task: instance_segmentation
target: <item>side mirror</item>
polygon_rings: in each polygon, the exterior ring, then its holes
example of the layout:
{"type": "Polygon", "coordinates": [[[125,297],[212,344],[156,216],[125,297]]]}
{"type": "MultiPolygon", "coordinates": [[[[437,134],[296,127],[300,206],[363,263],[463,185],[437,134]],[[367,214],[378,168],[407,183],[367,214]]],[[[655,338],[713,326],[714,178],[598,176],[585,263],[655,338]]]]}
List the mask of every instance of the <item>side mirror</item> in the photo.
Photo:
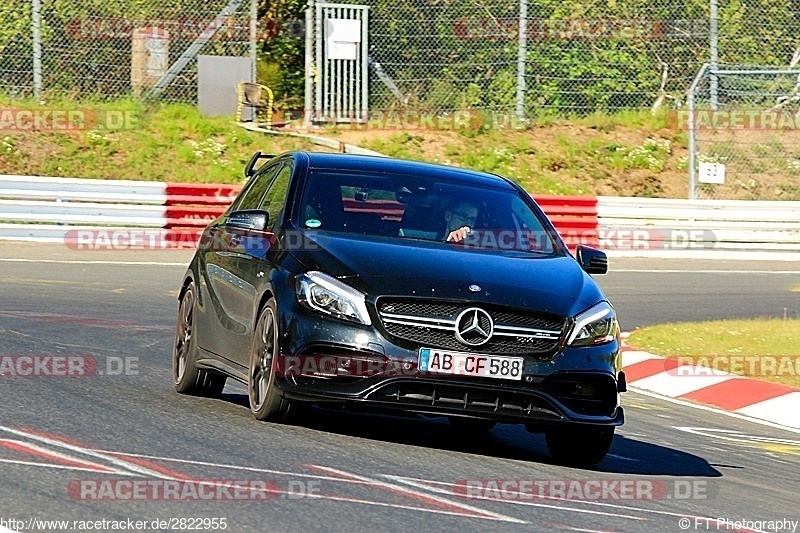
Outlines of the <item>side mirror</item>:
{"type": "Polygon", "coordinates": [[[227,226],[241,229],[259,231],[265,231],[269,220],[269,215],[267,211],[254,209],[252,210],[242,210],[232,212],[229,216],[226,224],[227,226]]]}
{"type": "Polygon", "coordinates": [[[245,178],[249,178],[256,174],[260,167],[256,168],[260,160],[265,159],[270,159],[274,157],[274,155],[268,154],[264,154],[260,151],[257,151],[252,157],[245,167],[244,172],[245,178]]]}
{"type": "Polygon", "coordinates": [[[582,268],[589,274],[606,274],[608,270],[608,261],[606,253],[591,247],[581,244],[576,247],[575,257],[582,268]]]}

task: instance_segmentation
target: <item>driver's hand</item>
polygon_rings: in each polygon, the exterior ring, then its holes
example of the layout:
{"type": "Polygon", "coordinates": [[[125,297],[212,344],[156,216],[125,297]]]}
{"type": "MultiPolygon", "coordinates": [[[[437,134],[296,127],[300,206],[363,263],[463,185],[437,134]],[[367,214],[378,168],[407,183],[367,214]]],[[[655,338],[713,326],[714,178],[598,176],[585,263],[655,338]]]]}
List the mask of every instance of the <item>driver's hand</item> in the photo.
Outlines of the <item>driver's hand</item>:
{"type": "Polygon", "coordinates": [[[456,243],[464,241],[471,232],[471,228],[467,226],[462,226],[462,227],[452,231],[448,236],[446,242],[456,242],[456,243]]]}

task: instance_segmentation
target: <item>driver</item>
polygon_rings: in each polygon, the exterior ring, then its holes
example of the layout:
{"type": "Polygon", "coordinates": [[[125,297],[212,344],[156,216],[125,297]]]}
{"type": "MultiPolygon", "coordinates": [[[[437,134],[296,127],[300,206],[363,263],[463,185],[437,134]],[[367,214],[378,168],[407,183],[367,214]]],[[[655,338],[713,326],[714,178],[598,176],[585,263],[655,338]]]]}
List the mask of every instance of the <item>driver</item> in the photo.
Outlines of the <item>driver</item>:
{"type": "Polygon", "coordinates": [[[459,201],[446,210],[444,214],[444,218],[446,225],[445,230],[443,235],[446,242],[463,242],[471,232],[476,223],[478,215],[478,208],[470,202],[464,201],[459,201]]]}

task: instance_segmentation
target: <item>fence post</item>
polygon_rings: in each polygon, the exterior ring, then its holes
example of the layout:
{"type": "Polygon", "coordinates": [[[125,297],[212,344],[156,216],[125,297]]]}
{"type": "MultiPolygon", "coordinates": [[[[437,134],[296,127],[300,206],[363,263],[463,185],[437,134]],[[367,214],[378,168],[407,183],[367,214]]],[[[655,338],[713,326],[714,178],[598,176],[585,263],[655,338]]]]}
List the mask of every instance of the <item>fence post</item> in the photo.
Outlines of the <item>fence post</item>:
{"type": "Polygon", "coordinates": [[[523,123],[525,119],[525,113],[524,104],[526,83],[525,82],[526,57],[527,47],[527,0],[520,0],[519,13],[519,41],[518,54],[517,77],[516,106],[516,114],[518,122],[523,123]]]}
{"type": "Polygon", "coordinates": [[[249,49],[251,61],[251,82],[256,83],[258,82],[257,75],[257,21],[258,15],[257,4],[257,0],[251,0],[250,4],[249,45],[249,49]]]}
{"type": "Polygon", "coordinates": [[[314,86],[316,82],[314,68],[314,48],[315,44],[314,37],[314,0],[309,0],[306,5],[305,14],[304,57],[305,82],[304,87],[304,108],[303,127],[308,129],[312,124],[314,110],[314,100],[313,96],[314,86]]]}
{"type": "Polygon", "coordinates": [[[709,63],[704,63],[700,69],[687,92],[688,121],[689,137],[689,152],[688,156],[689,178],[689,200],[697,199],[697,146],[695,116],[695,96],[697,88],[709,67],[709,63]]]}
{"type": "Polygon", "coordinates": [[[719,68],[718,62],[719,58],[718,37],[719,39],[718,24],[718,0],[710,0],[710,84],[710,106],[712,110],[716,111],[718,107],[718,78],[716,72],[719,68]]]}
{"type": "Polygon", "coordinates": [[[41,36],[41,0],[32,0],[32,31],[33,47],[32,51],[33,59],[33,84],[34,96],[37,102],[41,102],[42,94],[42,59],[41,36]]]}

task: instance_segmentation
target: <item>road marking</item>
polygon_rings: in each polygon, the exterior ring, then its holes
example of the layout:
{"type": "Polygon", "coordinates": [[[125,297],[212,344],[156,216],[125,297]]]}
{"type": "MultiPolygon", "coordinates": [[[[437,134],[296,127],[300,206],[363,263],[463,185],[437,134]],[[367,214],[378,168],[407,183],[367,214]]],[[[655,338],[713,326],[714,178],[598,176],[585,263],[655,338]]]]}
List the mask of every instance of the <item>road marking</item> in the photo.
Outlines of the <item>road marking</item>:
{"type": "MultiPolygon", "coordinates": [[[[182,479],[174,479],[161,473],[148,468],[142,467],[131,462],[121,460],[107,454],[96,452],[90,449],[77,445],[66,442],[55,437],[47,436],[41,434],[19,430],[3,426],[0,426],[0,430],[14,435],[32,440],[58,448],[66,449],[78,454],[85,455],[112,463],[116,466],[137,474],[155,477],[162,479],[171,479],[180,481],[182,479]]],[[[101,463],[93,463],[100,467],[106,467],[101,463]]]]}
{"type": "Polygon", "coordinates": [[[722,429],[718,428],[703,428],[679,426],[675,426],[675,429],[704,437],[708,437],[720,440],[735,442],[757,447],[770,446],[776,448],[775,452],[779,448],[788,448],[793,450],[793,453],[800,454],[800,440],[794,440],[752,435],[735,430],[722,429]]]}
{"type": "MultiPolygon", "coordinates": [[[[577,508],[518,500],[513,500],[483,496],[471,496],[470,499],[503,503],[567,511],[577,513],[602,515],[617,518],[622,518],[640,521],[647,521],[647,518],[608,512],[577,508]]],[[[438,493],[452,494],[452,490],[453,484],[444,484],[450,487],[449,491],[432,487],[425,484],[425,480],[412,480],[412,478],[407,478],[387,475],[383,476],[414,487],[423,489],[438,493]]],[[[546,496],[542,496],[541,499],[569,502],[573,504],[578,503],[595,503],[556,497],[546,496]]]]}
{"type": "Polygon", "coordinates": [[[703,410],[727,416],[770,427],[783,430],[794,433],[800,434],[800,429],[786,426],[734,412],[727,411],[710,406],[702,405],[684,400],[673,398],[641,389],[639,389],[629,384],[628,389],[629,391],[676,404],[690,408],[703,410]]]}
{"type": "MultiPolygon", "coordinates": [[[[85,463],[96,468],[92,469],[26,461],[0,459],[0,463],[97,472],[100,467],[112,473],[130,476],[139,474],[158,478],[179,481],[194,482],[199,484],[216,486],[220,482],[205,480],[197,480],[143,459],[146,458],[192,464],[216,466],[212,463],[176,459],[87,448],[52,436],[0,426],[0,432],[4,431],[12,434],[101,459],[121,466],[124,470],[110,469],[103,464],[85,463]],[[127,460],[119,459],[126,456],[127,460]]],[[[371,500],[345,496],[320,494],[307,494],[303,497],[310,499],[327,500],[386,507],[439,514],[526,524],[525,521],[476,508],[471,512],[464,512],[471,506],[443,500],[438,503],[440,508],[423,507],[371,500]],[[455,510],[447,509],[448,505],[455,510]]],[[[270,472],[276,474],[298,477],[311,477],[328,480],[339,483],[349,483],[372,487],[382,483],[378,481],[350,474],[338,470],[335,476],[321,476],[228,465],[215,465],[217,466],[246,470],[270,472]],[[348,479],[341,476],[348,476],[356,479],[348,479]]],[[[232,485],[231,488],[239,488],[262,491],[262,489],[232,485]]],[[[398,491],[408,496],[412,491],[401,487],[398,491]]],[[[282,494],[281,490],[267,489],[263,492],[282,494]]],[[[424,495],[418,499],[439,500],[441,499],[424,495]]],[[[47,450],[51,454],[59,453],[47,450]]]]}
{"type": "Polygon", "coordinates": [[[521,524],[525,524],[529,522],[512,517],[493,512],[444,498],[432,496],[423,492],[409,489],[400,485],[389,483],[368,477],[346,472],[338,469],[316,465],[304,465],[311,469],[316,469],[346,478],[355,479],[367,482],[376,487],[390,492],[397,493],[412,499],[429,503],[441,507],[453,509],[450,513],[463,516],[488,519],[521,524]]]}
{"type": "Polygon", "coordinates": [[[33,285],[77,285],[81,286],[98,285],[108,285],[104,282],[78,281],[46,279],[34,278],[0,278],[0,283],[22,284],[33,285]]]}
{"type": "Polygon", "coordinates": [[[76,466],[91,469],[96,472],[107,473],[121,473],[120,471],[100,465],[82,460],[78,458],[50,450],[46,448],[14,439],[0,439],[0,446],[13,451],[45,458],[69,466],[76,466]]]}
{"type": "MultiPolygon", "coordinates": [[[[28,466],[47,468],[63,470],[81,471],[97,473],[97,468],[87,468],[50,463],[43,463],[30,461],[6,459],[0,458],[0,463],[28,466]]],[[[130,473],[119,470],[115,470],[114,473],[121,475],[131,475],[130,473]]]]}
{"type": "Polygon", "coordinates": [[[0,262],[17,263],[38,263],[61,264],[91,264],[114,265],[134,265],[157,266],[180,266],[184,267],[188,266],[189,262],[170,262],[148,261],[120,261],[98,260],[64,260],[42,259],[0,258],[0,262]]]}
{"type": "MultiPolygon", "coordinates": [[[[715,518],[645,508],[641,508],[625,505],[587,500],[566,500],[574,504],[579,504],[602,507],[607,507],[619,510],[635,511],[646,514],[652,514],[682,518],[688,518],[692,520],[698,520],[704,523],[709,522],[714,522],[715,518]]],[[[452,488],[452,483],[441,482],[396,476],[383,476],[399,480],[411,480],[422,484],[422,488],[429,490],[435,490],[432,488],[428,488],[427,485],[444,485],[452,488]]],[[[771,533],[760,530],[755,530],[731,528],[732,530],[743,531],[750,533],[771,533]]],[[[526,502],[500,500],[494,499],[495,502],[514,503],[528,503],[526,502]]],[[[549,496],[543,498],[554,500],[565,500],[565,499],[549,496]]],[[[557,509],[564,509],[563,507],[553,506],[557,509]]],[[[612,517],[614,513],[605,513],[612,517]]],[[[440,491],[443,489],[434,489],[440,491]]]]}
{"type": "Polygon", "coordinates": [[[64,323],[84,326],[117,328],[154,330],[172,330],[174,326],[160,325],[150,325],[124,321],[104,319],[105,318],[79,316],[75,315],[53,314],[21,311],[17,312],[10,312],[0,311],[0,316],[56,323],[64,323]]]}

